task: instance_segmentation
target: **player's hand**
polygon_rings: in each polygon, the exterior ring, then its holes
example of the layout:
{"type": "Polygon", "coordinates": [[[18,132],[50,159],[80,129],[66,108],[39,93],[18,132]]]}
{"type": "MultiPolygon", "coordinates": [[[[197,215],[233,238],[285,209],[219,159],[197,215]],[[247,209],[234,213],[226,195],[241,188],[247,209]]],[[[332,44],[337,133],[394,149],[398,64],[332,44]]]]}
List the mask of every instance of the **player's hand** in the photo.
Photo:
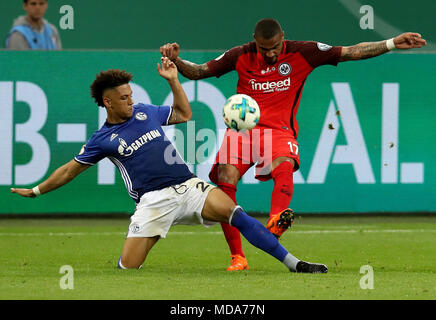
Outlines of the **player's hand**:
{"type": "Polygon", "coordinates": [[[168,43],[160,47],[160,51],[163,57],[168,57],[171,61],[175,61],[177,58],[180,52],[180,46],[176,43],[168,43]]]}
{"type": "Polygon", "coordinates": [[[12,188],[10,189],[12,193],[16,193],[24,197],[28,197],[32,198],[36,197],[32,189],[16,188],[12,188]]]}
{"type": "Polygon", "coordinates": [[[169,81],[174,80],[178,78],[178,73],[176,65],[167,57],[162,57],[161,60],[162,64],[162,68],[158,62],[157,66],[157,70],[160,76],[164,78],[169,81]]]}
{"type": "Polygon", "coordinates": [[[418,33],[407,32],[400,35],[394,38],[394,43],[397,49],[404,49],[421,48],[421,47],[426,45],[426,40],[422,38],[422,36],[418,33]]]}

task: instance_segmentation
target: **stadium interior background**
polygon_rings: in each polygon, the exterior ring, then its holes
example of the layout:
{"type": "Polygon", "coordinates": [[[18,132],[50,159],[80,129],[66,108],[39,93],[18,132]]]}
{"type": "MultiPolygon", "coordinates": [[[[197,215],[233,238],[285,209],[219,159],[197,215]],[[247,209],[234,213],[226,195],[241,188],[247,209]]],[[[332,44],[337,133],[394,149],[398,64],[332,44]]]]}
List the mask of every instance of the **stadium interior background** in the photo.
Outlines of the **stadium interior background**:
{"type": "MultiPolygon", "coordinates": [[[[104,116],[89,97],[89,85],[97,72],[109,68],[124,68],[134,74],[136,98],[155,104],[164,104],[170,101],[169,88],[158,76],[155,67],[160,58],[159,47],[168,42],[178,42],[181,46],[181,57],[201,64],[219,55],[226,49],[251,41],[254,24],[262,17],[274,17],[280,22],[288,39],[301,40],[314,40],[333,45],[351,45],[361,42],[387,39],[406,31],[420,32],[429,44],[425,48],[404,52],[396,51],[371,60],[340,64],[337,68],[323,67],[314,71],[305,87],[298,116],[300,127],[301,170],[295,178],[295,190],[291,207],[300,214],[319,213],[436,213],[436,134],[433,128],[436,121],[434,88],[436,81],[436,30],[434,26],[435,2],[426,0],[407,1],[389,0],[288,1],[280,0],[271,3],[264,1],[223,1],[212,3],[198,0],[184,1],[142,1],[124,0],[90,1],[68,0],[64,2],[50,0],[46,19],[58,28],[64,49],[59,52],[28,52],[0,51],[0,99],[2,114],[0,118],[0,215],[47,214],[131,214],[135,208],[117,171],[106,163],[96,166],[65,187],[34,200],[24,199],[10,193],[10,187],[32,187],[47,178],[54,169],[73,158],[87,139],[98,127],[104,116]],[[65,14],[59,12],[62,5],[69,5],[73,10],[73,28],[64,30],[59,23],[65,14]],[[360,12],[364,4],[373,7],[374,28],[364,28],[367,11],[360,12]],[[358,127],[350,128],[357,116],[358,127]]],[[[220,78],[194,82],[181,78],[192,104],[195,122],[176,127],[184,133],[186,140],[177,142],[177,146],[194,172],[205,179],[218,142],[209,145],[197,132],[216,132],[224,128],[220,117],[222,102],[235,91],[236,77],[233,73],[220,78]]],[[[239,184],[237,199],[251,213],[268,213],[272,183],[258,183],[250,176],[239,184]]],[[[14,19],[24,13],[20,1],[0,1],[0,39],[5,39],[14,19]]]]}

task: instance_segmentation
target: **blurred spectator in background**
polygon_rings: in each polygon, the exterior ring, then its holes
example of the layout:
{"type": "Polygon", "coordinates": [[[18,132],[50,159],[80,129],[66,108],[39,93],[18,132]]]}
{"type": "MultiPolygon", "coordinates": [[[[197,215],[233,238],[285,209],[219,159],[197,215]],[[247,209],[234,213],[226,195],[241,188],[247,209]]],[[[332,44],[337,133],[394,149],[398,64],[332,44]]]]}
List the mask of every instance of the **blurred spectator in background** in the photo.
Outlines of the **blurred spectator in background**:
{"type": "Polygon", "coordinates": [[[48,7],[48,0],[24,0],[23,7],[27,14],[19,17],[14,20],[12,29],[10,31],[6,41],[6,48],[13,50],[26,50],[30,49],[49,50],[58,50],[62,49],[61,41],[58,31],[55,26],[49,23],[43,18],[48,7]]]}

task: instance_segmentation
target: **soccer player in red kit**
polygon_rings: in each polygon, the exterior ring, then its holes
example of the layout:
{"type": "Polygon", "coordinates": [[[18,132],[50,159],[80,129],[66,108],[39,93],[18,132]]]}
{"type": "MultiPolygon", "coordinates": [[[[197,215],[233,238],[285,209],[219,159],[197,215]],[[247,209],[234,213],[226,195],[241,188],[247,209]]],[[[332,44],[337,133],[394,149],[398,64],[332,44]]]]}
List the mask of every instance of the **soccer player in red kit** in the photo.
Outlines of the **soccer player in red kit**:
{"type": "MultiPolygon", "coordinates": [[[[247,94],[256,100],[261,110],[261,115],[257,126],[248,133],[244,135],[228,129],[209,176],[211,180],[236,202],[236,186],[240,179],[251,166],[256,165],[256,178],[262,181],[273,179],[274,185],[271,198],[270,217],[266,227],[278,238],[290,227],[293,221],[293,212],[288,207],[293,195],[293,172],[299,169],[300,164],[297,139],[298,135],[298,125],[296,117],[304,85],[307,77],[317,67],[328,64],[336,66],[339,62],[364,59],[374,57],[394,49],[405,49],[418,48],[426,44],[419,33],[404,33],[392,39],[376,42],[366,42],[351,46],[333,46],[313,41],[293,41],[284,39],[284,33],[279,23],[273,19],[263,19],[257,22],[254,33],[254,41],[241,46],[234,47],[215,59],[200,65],[179,58],[180,48],[177,43],[168,43],[160,48],[161,54],[174,61],[180,73],[188,79],[197,80],[214,76],[218,77],[236,69],[238,74],[237,93],[247,94]],[[236,153],[230,148],[232,139],[237,139],[238,148],[236,153]],[[258,152],[242,153],[245,143],[258,152]]],[[[228,224],[222,223],[221,225],[231,252],[232,262],[227,271],[248,269],[248,264],[242,249],[239,231],[228,224]]]]}

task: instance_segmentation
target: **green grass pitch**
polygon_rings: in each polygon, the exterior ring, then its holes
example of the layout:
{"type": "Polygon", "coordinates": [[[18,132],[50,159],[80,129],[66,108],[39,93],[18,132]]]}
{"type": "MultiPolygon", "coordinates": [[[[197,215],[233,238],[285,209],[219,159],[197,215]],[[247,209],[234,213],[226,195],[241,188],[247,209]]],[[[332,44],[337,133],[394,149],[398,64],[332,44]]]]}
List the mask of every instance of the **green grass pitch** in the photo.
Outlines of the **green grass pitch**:
{"type": "MultiPolygon", "coordinates": [[[[267,254],[253,247],[243,238],[243,245],[250,267],[248,271],[230,273],[225,271],[230,261],[228,249],[219,225],[209,228],[198,226],[173,226],[166,239],[161,239],[152,250],[141,270],[117,270],[116,263],[121,251],[129,219],[0,219],[0,299],[130,299],[153,300],[246,300],[354,299],[436,299],[436,216],[348,217],[332,217],[298,216],[293,226],[282,238],[281,243],[298,257],[308,261],[325,263],[329,268],[329,274],[291,274],[283,265],[267,254]],[[60,268],[65,265],[73,267],[74,289],[62,289],[60,268]],[[373,268],[373,288],[361,289],[361,283],[371,285],[365,279],[371,274],[359,272],[364,264],[373,268]]],[[[265,224],[265,218],[257,218],[265,224]]]]}

